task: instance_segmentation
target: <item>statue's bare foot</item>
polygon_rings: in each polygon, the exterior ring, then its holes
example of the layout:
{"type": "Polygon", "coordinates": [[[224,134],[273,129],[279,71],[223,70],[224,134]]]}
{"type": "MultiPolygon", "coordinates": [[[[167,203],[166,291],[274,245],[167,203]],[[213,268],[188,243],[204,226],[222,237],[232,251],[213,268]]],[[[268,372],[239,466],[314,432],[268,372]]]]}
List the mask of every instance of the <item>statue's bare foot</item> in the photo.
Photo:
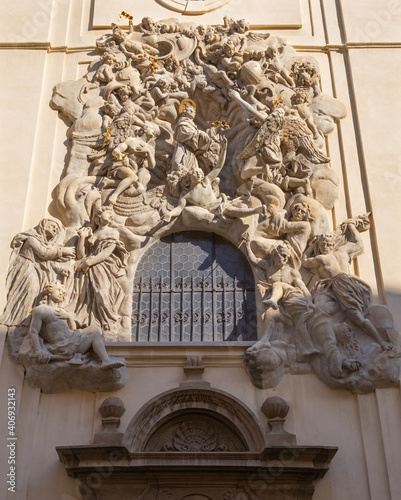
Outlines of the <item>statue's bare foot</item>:
{"type": "Polygon", "coordinates": [[[263,300],[263,304],[268,307],[270,307],[274,309],[278,309],[278,305],[276,301],[273,299],[266,299],[268,300],[263,300]]]}
{"type": "Polygon", "coordinates": [[[115,195],[111,195],[109,198],[109,204],[111,205],[115,205],[117,201],[117,196],[115,195]]]}
{"type": "Polygon", "coordinates": [[[342,364],[342,367],[346,370],[350,372],[354,372],[358,371],[361,367],[361,363],[357,360],[353,359],[345,359],[342,364]]]}
{"type": "Polygon", "coordinates": [[[113,368],[118,368],[126,365],[125,364],[123,361],[115,360],[116,361],[110,360],[108,360],[110,361],[103,361],[101,365],[101,369],[104,370],[110,369],[113,368]]]}

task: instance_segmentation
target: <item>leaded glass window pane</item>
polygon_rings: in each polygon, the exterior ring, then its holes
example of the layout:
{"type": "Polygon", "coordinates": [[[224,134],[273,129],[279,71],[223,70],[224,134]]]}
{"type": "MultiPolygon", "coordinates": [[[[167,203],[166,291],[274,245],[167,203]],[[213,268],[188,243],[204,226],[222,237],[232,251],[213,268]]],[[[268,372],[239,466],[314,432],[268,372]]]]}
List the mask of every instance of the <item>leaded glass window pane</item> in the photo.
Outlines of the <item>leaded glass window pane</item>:
{"type": "Polygon", "coordinates": [[[226,240],[212,233],[192,232],[183,232],[166,237],[155,243],[142,258],[138,265],[134,283],[132,318],[132,338],[134,342],[176,342],[243,341],[256,340],[256,316],[254,279],[249,265],[242,253],[226,240]]]}

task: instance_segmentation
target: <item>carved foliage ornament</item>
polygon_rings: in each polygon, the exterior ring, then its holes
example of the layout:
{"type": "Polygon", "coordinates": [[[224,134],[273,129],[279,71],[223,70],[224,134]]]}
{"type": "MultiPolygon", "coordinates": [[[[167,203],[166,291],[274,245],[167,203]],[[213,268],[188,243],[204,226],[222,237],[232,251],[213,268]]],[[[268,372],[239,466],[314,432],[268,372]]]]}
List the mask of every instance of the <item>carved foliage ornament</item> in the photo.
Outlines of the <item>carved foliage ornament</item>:
{"type": "MultiPolygon", "coordinates": [[[[147,17],[135,26],[131,14],[121,13],[129,22],[128,32],[117,26],[96,41],[98,53],[82,79],[60,83],[54,89],[51,105],[70,120],[71,154],[56,192],[59,220],[43,219],[36,228],[17,235],[12,242],[12,254],[7,282],[7,305],[0,321],[9,327],[19,327],[20,337],[27,337],[23,349],[16,337],[12,342],[15,356],[29,368],[67,363],[70,368],[78,357],[94,352],[79,342],[64,353],[65,338],[78,338],[86,328],[110,341],[126,341],[131,339],[131,323],[150,320],[141,314],[132,319],[131,299],[138,260],[153,243],[167,234],[193,229],[217,233],[237,246],[252,264],[255,278],[259,341],[245,353],[245,363],[251,379],[258,387],[271,387],[278,383],[286,367],[301,373],[313,370],[327,385],[363,392],[394,384],[399,377],[400,340],[387,307],[372,305],[370,286],[350,273],[349,264],[364,251],[362,233],[369,229],[369,213],[348,219],[331,233],[327,214],[338,198],[339,186],[336,171],[325,151],[325,138],[346,114],[343,103],[321,91],[319,66],[311,56],[299,56],[283,37],[251,31],[247,21],[224,18],[224,25],[207,26],[170,19],[157,22],[147,17]],[[46,286],[62,281],[63,292],[49,300],[46,286]],[[55,327],[44,326],[49,318],[55,327]]],[[[94,357],[112,372],[123,368],[99,348],[94,357]]],[[[178,8],[213,6],[207,1],[177,2],[178,8]]],[[[184,322],[183,311],[171,312],[175,321],[184,322]]],[[[219,321],[231,324],[222,310],[219,321]]],[[[161,321],[162,313],[151,321],[161,321]]]]}

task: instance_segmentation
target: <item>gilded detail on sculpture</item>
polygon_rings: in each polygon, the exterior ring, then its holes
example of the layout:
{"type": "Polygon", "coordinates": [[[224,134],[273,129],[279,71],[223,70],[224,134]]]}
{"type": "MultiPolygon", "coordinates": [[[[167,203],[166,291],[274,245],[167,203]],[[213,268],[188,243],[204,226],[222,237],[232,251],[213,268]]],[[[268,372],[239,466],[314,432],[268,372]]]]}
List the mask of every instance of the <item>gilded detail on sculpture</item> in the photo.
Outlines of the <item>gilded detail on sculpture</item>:
{"type": "MultiPolygon", "coordinates": [[[[299,56],[283,37],[252,31],[246,21],[225,18],[223,25],[209,26],[169,19],[156,22],[147,17],[135,26],[131,14],[120,14],[130,22],[128,31],[117,26],[97,40],[98,57],[92,61],[84,78],[55,85],[51,105],[69,119],[70,156],[56,192],[59,219],[43,219],[37,227],[15,236],[7,281],[7,304],[0,321],[8,326],[14,359],[22,360],[28,372],[39,365],[74,364],[78,357],[93,351],[103,372],[124,371],[121,360],[110,360],[99,337],[107,341],[131,341],[131,325],[145,318],[147,314],[131,312],[137,265],[149,247],[170,234],[193,230],[215,233],[228,240],[244,254],[252,266],[255,282],[258,341],[245,352],[245,367],[257,387],[274,387],[288,368],[293,373],[315,372],[326,384],[363,393],[398,382],[401,343],[388,308],[372,304],[370,285],[350,273],[350,263],[364,251],[361,233],[369,230],[369,213],[347,219],[331,232],[328,214],[339,196],[339,181],[325,149],[325,139],[346,114],[343,103],[321,91],[318,63],[311,57],[299,56]],[[59,280],[64,292],[54,301],[48,287],[59,280]]],[[[169,309],[166,313],[161,309],[148,317],[150,323],[174,318],[194,318],[194,312],[169,309]]],[[[214,446],[214,435],[197,424],[176,430],[183,444],[191,428],[214,446]]],[[[223,310],[210,315],[211,320],[237,318],[238,310],[229,311],[223,299],[223,310]]],[[[209,1],[180,2],[190,7],[208,8],[209,1]]],[[[191,282],[191,293],[195,294],[202,284],[191,282]]],[[[164,277],[157,278],[162,296],[164,277]]],[[[238,279],[233,277],[234,298],[238,279]]],[[[171,282],[171,295],[178,285],[171,282]]],[[[223,276],[221,289],[228,286],[223,276]]],[[[204,309],[197,316],[207,318],[204,309]]],[[[177,449],[177,437],[171,447],[177,449]]],[[[182,277],[182,294],[186,285],[182,277]]]]}

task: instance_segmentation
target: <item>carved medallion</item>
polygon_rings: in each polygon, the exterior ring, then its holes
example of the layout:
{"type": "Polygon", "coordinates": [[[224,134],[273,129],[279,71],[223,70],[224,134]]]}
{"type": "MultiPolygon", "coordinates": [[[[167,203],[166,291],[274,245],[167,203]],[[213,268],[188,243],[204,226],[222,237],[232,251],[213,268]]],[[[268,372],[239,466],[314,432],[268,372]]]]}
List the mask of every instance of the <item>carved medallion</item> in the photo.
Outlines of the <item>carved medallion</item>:
{"type": "Polygon", "coordinates": [[[176,11],[188,14],[195,15],[200,15],[220,8],[229,3],[232,0],[159,0],[161,4],[176,11]]]}

